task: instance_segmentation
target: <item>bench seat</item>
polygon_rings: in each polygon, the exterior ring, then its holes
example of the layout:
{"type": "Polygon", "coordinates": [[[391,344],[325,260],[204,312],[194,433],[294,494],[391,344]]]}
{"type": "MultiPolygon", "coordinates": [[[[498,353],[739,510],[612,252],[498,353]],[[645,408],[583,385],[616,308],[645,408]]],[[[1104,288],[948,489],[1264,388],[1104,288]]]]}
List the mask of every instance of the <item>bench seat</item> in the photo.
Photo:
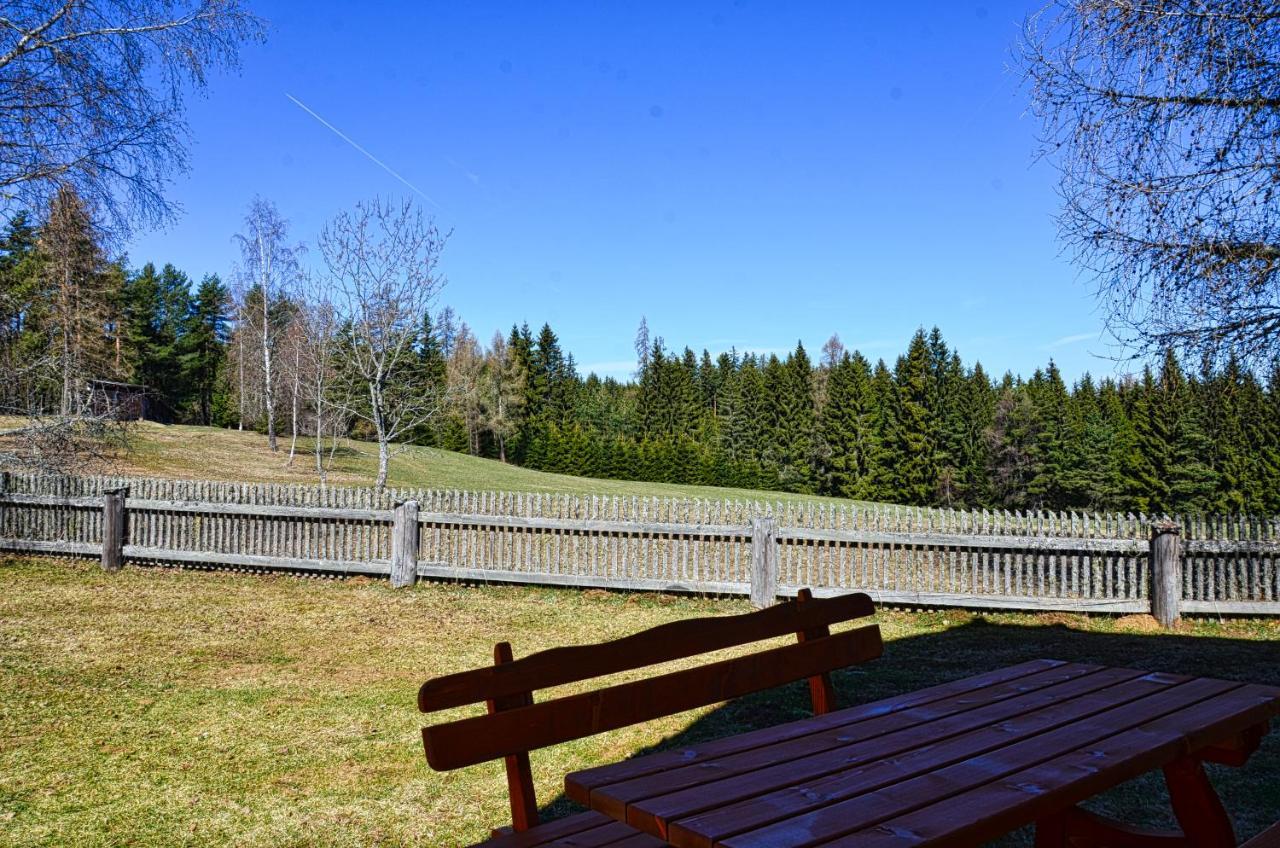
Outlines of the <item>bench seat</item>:
{"type": "Polygon", "coordinates": [[[541,845],[634,848],[665,845],[661,841],[597,812],[541,824],[528,752],[703,707],[807,678],[814,714],[826,714],[837,706],[830,672],[881,656],[884,644],[878,627],[871,623],[832,634],[830,625],[870,618],[876,608],[863,592],[818,599],[802,587],[794,600],[749,613],[674,621],[612,641],[548,649],[517,660],[508,641],[494,645],[494,664],[427,680],[418,691],[418,707],[424,714],[484,703],[486,712],[423,727],[424,753],[432,770],[447,771],[494,760],[504,760],[512,818],[510,834],[499,832],[481,845],[497,848],[536,848],[541,845]],[[777,647],[765,646],[748,653],[536,702],[533,693],[787,636],[797,641],[777,647]]]}
{"type": "Polygon", "coordinates": [[[494,837],[477,844],[471,848],[538,848],[551,845],[578,848],[664,848],[668,843],[620,823],[601,813],[592,811],[537,825],[527,830],[494,837]]]}

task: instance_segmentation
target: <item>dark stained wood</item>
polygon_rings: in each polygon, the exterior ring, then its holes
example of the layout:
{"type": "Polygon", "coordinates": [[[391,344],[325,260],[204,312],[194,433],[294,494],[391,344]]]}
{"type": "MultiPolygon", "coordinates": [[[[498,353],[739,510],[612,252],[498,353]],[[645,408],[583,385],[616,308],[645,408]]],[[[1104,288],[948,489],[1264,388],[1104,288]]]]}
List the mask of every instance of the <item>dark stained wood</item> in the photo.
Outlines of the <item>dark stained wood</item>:
{"type": "Polygon", "coordinates": [[[1239,847],[1241,848],[1280,848],[1280,823],[1278,823],[1258,834],[1239,847]]]}
{"type": "Polygon", "coordinates": [[[1254,726],[1235,736],[1215,744],[1203,750],[1199,755],[1202,760],[1235,767],[1242,767],[1251,755],[1260,747],[1262,740],[1270,729],[1269,723],[1254,726]]]}
{"type": "Polygon", "coordinates": [[[1134,827],[1078,808],[1072,808],[1064,812],[1053,815],[1036,824],[1035,848],[1194,848],[1194,844],[1188,838],[1177,832],[1134,827]]]}
{"type": "Polygon", "coordinates": [[[1041,845],[1054,848],[1069,835],[1073,846],[1171,846],[1186,840],[1070,812],[1075,803],[1147,770],[1170,766],[1170,791],[1199,841],[1211,846],[1226,839],[1212,789],[1197,768],[1206,751],[1251,751],[1265,722],[1280,711],[1280,689],[1218,680],[1090,667],[1072,676],[1073,664],[1059,664],[935,696],[899,710],[885,703],[833,713],[687,751],[665,752],[568,776],[570,794],[673,845],[734,848],[817,845],[977,845],[1024,825],[1042,820],[1041,845]],[[1056,671],[1065,679],[1038,687],[1029,684],[1056,671]],[[1064,825],[1055,837],[1054,817],[1064,825]]]}
{"type": "Polygon", "coordinates": [[[969,697],[992,687],[1011,687],[1012,693],[1045,685],[1046,674],[1053,683],[1098,670],[1097,666],[1072,665],[1060,660],[1039,659],[976,676],[957,680],[879,701],[844,709],[836,713],[754,731],[723,739],[715,740],[571,773],[565,780],[567,796],[586,806],[591,806],[591,791],[598,787],[715,759],[790,739],[809,735],[863,720],[963,697],[969,697]]]}
{"type": "Polygon", "coordinates": [[[663,848],[667,843],[650,835],[640,833],[601,814],[594,812],[588,812],[539,825],[528,831],[499,836],[477,844],[471,848],[556,848],[571,846],[582,848],[663,848]]]}
{"type": "Polygon", "coordinates": [[[1185,755],[1164,766],[1163,771],[1173,811],[1182,831],[1197,848],[1235,848],[1236,840],[1230,819],[1220,799],[1211,785],[1200,760],[1185,755]]]}
{"type": "MultiPolygon", "coordinates": [[[[422,734],[428,762],[435,770],[447,770],[499,758],[504,759],[512,814],[512,833],[496,832],[487,845],[614,845],[635,848],[661,843],[621,823],[602,825],[589,821],[540,825],[528,754],[531,750],[699,707],[802,679],[809,679],[816,712],[829,713],[836,703],[829,672],[880,656],[884,646],[878,627],[869,625],[831,635],[829,625],[872,615],[875,609],[866,595],[856,594],[815,601],[808,589],[802,589],[797,600],[751,614],[677,622],[605,644],[554,649],[515,661],[509,642],[495,645],[494,666],[427,681],[419,692],[419,708],[427,712],[484,701],[488,714],[425,727],[422,734]],[[797,636],[797,643],[535,704],[533,691],[789,634],[797,636]]],[[[1014,672],[1031,676],[1057,666],[1047,663],[1014,672]]]]}
{"type": "MultiPolygon", "coordinates": [[[[1204,741],[1229,736],[1280,712],[1280,689],[1253,685],[1239,685],[1134,727],[1129,727],[1032,766],[958,792],[949,784],[939,785],[940,792],[922,793],[914,810],[859,829],[824,845],[864,848],[880,846],[976,846],[1026,824],[1058,814],[1077,803],[1140,774],[1196,752],[1210,743],[1204,741]]],[[[1198,684],[1213,684],[1221,681],[1197,680],[1172,690],[1169,696],[1198,684]]],[[[726,846],[752,843],[725,840],[726,846]]]]}
{"type": "Polygon", "coordinates": [[[819,639],[750,654],[668,674],[482,716],[466,718],[422,729],[428,763],[436,770],[448,770],[583,737],[726,700],[875,658],[882,654],[883,645],[878,626],[869,625],[819,639]]]}
{"type": "MultiPolygon", "coordinates": [[[[1106,670],[1011,698],[1006,690],[995,692],[991,703],[984,704],[976,698],[899,713],[843,727],[836,731],[767,746],[715,761],[604,787],[598,792],[609,800],[592,801],[593,807],[621,819],[623,806],[629,823],[663,836],[660,823],[731,804],[741,798],[748,807],[762,794],[887,759],[898,760],[906,752],[929,742],[1006,721],[1058,700],[1108,687],[1141,676],[1141,671],[1106,670]]],[[[735,808],[735,815],[749,820],[760,811],[735,808]]]]}
{"type": "MultiPolygon", "coordinates": [[[[824,715],[834,710],[837,705],[836,692],[829,672],[809,679],[809,686],[814,715],[824,715]]],[[[803,642],[830,636],[830,628],[825,624],[798,631],[797,640],[803,642]]],[[[796,597],[796,606],[801,611],[814,600],[810,589],[806,587],[799,590],[796,597]]]]}
{"type": "MultiPolygon", "coordinates": [[[[539,817],[528,752],[519,752],[505,757],[504,761],[512,818],[512,827],[517,832],[525,831],[539,823],[539,817]]],[[[532,693],[527,692],[503,696],[487,701],[488,714],[493,714],[506,710],[527,706],[533,703],[532,693]]],[[[511,663],[514,657],[509,642],[499,642],[494,647],[494,663],[498,666],[511,663]]]]}
{"type": "Polygon", "coordinates": [[[875,607],[867,595],[856,593],[829,598],[813,599],[803,605],[792,602],[741,615],[700,618],[674,622],[613,641],[593,645],[562,647],[539,652],[506,665],[476,669],[436,678],[423,684],[417,697],[420,711],[429,712],[481,702],[497,697],[553,687],[813,629],[872,615],[875,607]]]}
{"type": "MultiPolygon", "coordinates": [[[[1169,688],[1157,681],[1130,680],[1007,719],[975,724],[969,731],[936,741],[915,731],[915,748],[852,765],[848,769],[715,807],[707,813],[677,818],[668,838],[679,845],[708,845],[733,834],[758,829],[879,790],[930,773],[1070,725],[1077,725],[1082,718],[1144,707],[1142,699],[1169,688]]],[[[958,780],[984,779],[983,773],[958,767],[949,772],[958,780]]],[[[1071,745],[1076,728],[1048,742],[1071,745]]],[[[1093,725],[1093,731],[1107,726],[1108,718],[1093,725]]],[[[1034,745],[1028,745],[1023,753],[1033,753],[1034,745]]]]}

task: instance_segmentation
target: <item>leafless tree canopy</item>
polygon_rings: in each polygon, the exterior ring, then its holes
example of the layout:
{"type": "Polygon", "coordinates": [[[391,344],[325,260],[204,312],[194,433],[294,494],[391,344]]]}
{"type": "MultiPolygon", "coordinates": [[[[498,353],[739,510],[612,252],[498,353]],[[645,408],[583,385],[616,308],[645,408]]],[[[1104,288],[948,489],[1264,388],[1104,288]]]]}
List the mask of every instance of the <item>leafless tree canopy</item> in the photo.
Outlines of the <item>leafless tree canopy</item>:
{"type": "Polygon", "coordinates": [[[371,424],[379,445],[378,489],[385,486],[391,445],[438,414],[442,401],[420,380],[413,377],[419,361],[415,349],[423,316],[431,307],[443,281],[436,268],[447,237],[410,202],[398,203],[377,201],[359,203],[353,211],[340,213],[325,226],[319,244],[344,329],[340,356],[345,374],[362,385],[366,401],[353,407],[353,412],[371,424]]]}
{"type": "Polygon", "coordinates": [[[183,93],[186,86],[202,87],[213,68],[235,66],[240,43],[262,37],[262,24],[232,0],[7,0],[0,9],[0,200],[0,207],[42,208],[60,185],[72,185],[90,206],[102,210],[120,232],[131,222],[157,223],[169,217],[173,208],[162,192],[170,174],[185,167],[183,93]]]}
{"type": "Polygon", "coordinates": [[[301,244],[291,245],[288,239],[288,224],[272,202],[255,197],[246,215],[244,231],[234,237],[241,250],[241,265],[239,271],[246,302],[254,303],[254,308],[242,309],[244,322],[238,322],[237,333],[253,332],[262,378],[262,396],[270,448],[277,451],[275,423],[279,365],[276,361],[278,345],[288,323],[280,320],[278,307],[289,298],[300,277],[299,255],[305,250],[301,244]]]}
{"type": "Polygon", "coordinates": [[[1059,0],[1028,21],[1022,49],[1036,115],[1044,121],[1044,152],[1061,167],[1061,233],[1084,267],[1097,275],[1100,295],[1116,335],[1139,356],[1167,346],[1194,360],[1231,351],[1246,359],[1270,358],[1280,350],[1280,204],[1280,3],[1263,1],[1059,0]]]}

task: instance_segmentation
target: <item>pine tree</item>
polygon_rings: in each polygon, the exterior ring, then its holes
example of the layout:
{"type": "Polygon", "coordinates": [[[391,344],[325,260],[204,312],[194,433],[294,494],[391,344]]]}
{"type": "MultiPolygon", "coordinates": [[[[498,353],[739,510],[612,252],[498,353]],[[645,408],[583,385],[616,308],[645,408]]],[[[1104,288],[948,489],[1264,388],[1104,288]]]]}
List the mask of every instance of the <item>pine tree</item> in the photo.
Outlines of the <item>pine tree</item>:
{"type": "Polygon", "coordinates": [[[881,358],[873,371],[871,390],[874,412],[872,422],[872,437],[869,442],[866,496],[869,500],[893,500],[902,486],[898,474],[900,455],[900,444],[897,438],[897,392],[892,373],[881,358]]]}
{"type": "Polygon", "coordinates": [[[79,413],[84,399],[83,382],[86,378],[116,376],[112,367],[115,344],[103,331],[106,326],[117,326],[118,280],[106,261],[88,209],[73,189],[64,185],[54,197],[38,240],[45,289],[51,298],[50,333],[52,360],[56,363],[60,385],[58,408],[63,416],[79,413]]]}
{"type": "Polygon", "coordinates": [[[1031,502],[1030,483],[1041,474],[1038,440],[1039,423],[1037,406],[1029,393],[1016,384],[1011,375],[1006,374],[999,391],[992,426],[988,434],[988,451],[993,503],[1006,508],[1019,509],[1036,505],[1031,502]]]}
{"type": "Polygon", "coordinates": [[[870,364],[859,352],[846,354],[828,371],[826,403],[823,408],[821,427],[825,464],[823,491],[828,494],[857,499],[871,499],[874,495],[871,467],[880,450],[879,437],[875,427],[876,406],[870,364]]]}
{"type": "Polygon", "coordinates": [[[53,296],[48,287],[48,279],[42,268],[42,258],[37,244],[38,232],[26,213],[20,211],[10,221],[0,242],[0,361],[8,378],[0,388],[0,397],[7,412],[22,414],[44,410],[52,406],[59,393],[58,375],[50,369],[48,355],[52,345],[53,319],[52,306],[53,296]]]}
{"type": "Polygon", "coordinates": [[[1033,436],[1034,474],[1027,482],[1027,504],[1039,509],[1060,510],[1070,505],[1068,477],[1073,459],[1070,399],[1059,369],[1051,359],[1047,371],[1037,371],[1024,389],[1035,409],[1035,427],[1033,436]]]}
{"type": "Polygon", "coordinates": [[[896,409],[891,436],[897,477],[896,499],[909,505],[926,505],[934,502],[938,477],[937,454],[939,421],[938,414],[938,385],[934,362],[934,352],[921,329],[913,337],[906,354],[898,359],[894,372],[896,409]]]}
{"type": "Polygon", "coordinates": [[[124,292],[124,342],[127,347],[129,372],[133,382],[146,386],[153,401],[170,417],[177,415],[189,399],[188,383],[183,379],[180,357],[179,341],[191,318],[190,280],[170,264],[158,272],[150,262],[126,282],[124,292]]]}
{"type": "Polygon", "coordinates": [[[765,443],[766,389],[764,375],[754,355],[747,355],[742,361],[727,384],[722,412],[724,423],[721,428],[723,452],[734,465],[751,468],[750,476],[757,481],[751,485],[761,485],[759,474],[764,461],[765,443]]]}
{"type": "Polygon", "coordinates": [[[226,355],[229,297],[227,289],[216,275],[208,275],[201,281],[177,346],[181,381],[189,390],[194,399],[193,420],[204,425],[213,424],[215,400],[219,385],[218,376],[226,355]]]}

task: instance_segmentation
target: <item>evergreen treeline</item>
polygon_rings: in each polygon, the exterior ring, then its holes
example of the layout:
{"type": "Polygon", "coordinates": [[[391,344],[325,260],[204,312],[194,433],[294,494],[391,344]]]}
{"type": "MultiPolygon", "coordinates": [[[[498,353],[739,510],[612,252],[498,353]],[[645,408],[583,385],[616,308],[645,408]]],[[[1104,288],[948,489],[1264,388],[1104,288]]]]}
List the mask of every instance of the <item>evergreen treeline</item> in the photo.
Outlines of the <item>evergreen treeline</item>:
{"type": "MultiPolygon", "coordinates": [[[[800,344],[787,357],[670,351],[642,327],[635,381],[583,377],[549,325],[534,334],[526,324],[494,337],[487,349],[448,308],[422,316],[411,357],[398,363],[384,390],[438,400],[439,414],[411,433],[413,441],[549,470],[588,476],[791,491],[919,505],[1161,512],[1280,512],[1280,363],[1262,378],[1234,361],[1188,374],[1171,353],[1133,378],[1080,379],[1068,386],[1052,362],[1028,378],[991,378],[980,365],[967,366],[937,331],[917,333],[892,365],[846,350],[833,336],[816,364],[800,344]]],[[[172,265],[131,270],[105,257],[84,207],[72,192],[62,192],[39,227],[23,214],[12,218],[0,241],[0,391],[8,410],[73,413],[87,378],[120,380],[146,385],[164,420],[266,430],[268,408],[280,433],[371,438],[360,412],[369,395],[343,361],[345,327],[325,300],[294,287],[272,292],[265,304],[262,286],[249,284],[232,296],[215,275],[197,284],[172,265]],[[269,404],[263,350],[269,353],[276,401],[269,404]]]]}
{"type": "MultiPolygon", "coordinates": [[[[517,420],[507,440],[507,456],[528,467],[589,476],[803,492],[916,505],[1169,512],[1280,512],[1280,367],[1264,382],[1231,360],[1224,368],[1187,375],[1172,354],[1134,378],[1093,380],[1088,374],[1069,387],[1053,362],[1026,380],[1007,374],[995,381],[978,364],[968,368],[937,330],[917,332],[893,366],[844,350],[836,338],[826,345],[822,363],[814,364],[801,344],[789,356],[671,354],[659,340],[647,346],[634,383],[579,376],[550,326],[533,336],[527,327],[514,328],[504,344],[527,374],[517,420]]],[[[493,441],[483,433],[467,438],[464,418],[455,411],[429,439],[449,448],[496,456],[493,441]]]]}

